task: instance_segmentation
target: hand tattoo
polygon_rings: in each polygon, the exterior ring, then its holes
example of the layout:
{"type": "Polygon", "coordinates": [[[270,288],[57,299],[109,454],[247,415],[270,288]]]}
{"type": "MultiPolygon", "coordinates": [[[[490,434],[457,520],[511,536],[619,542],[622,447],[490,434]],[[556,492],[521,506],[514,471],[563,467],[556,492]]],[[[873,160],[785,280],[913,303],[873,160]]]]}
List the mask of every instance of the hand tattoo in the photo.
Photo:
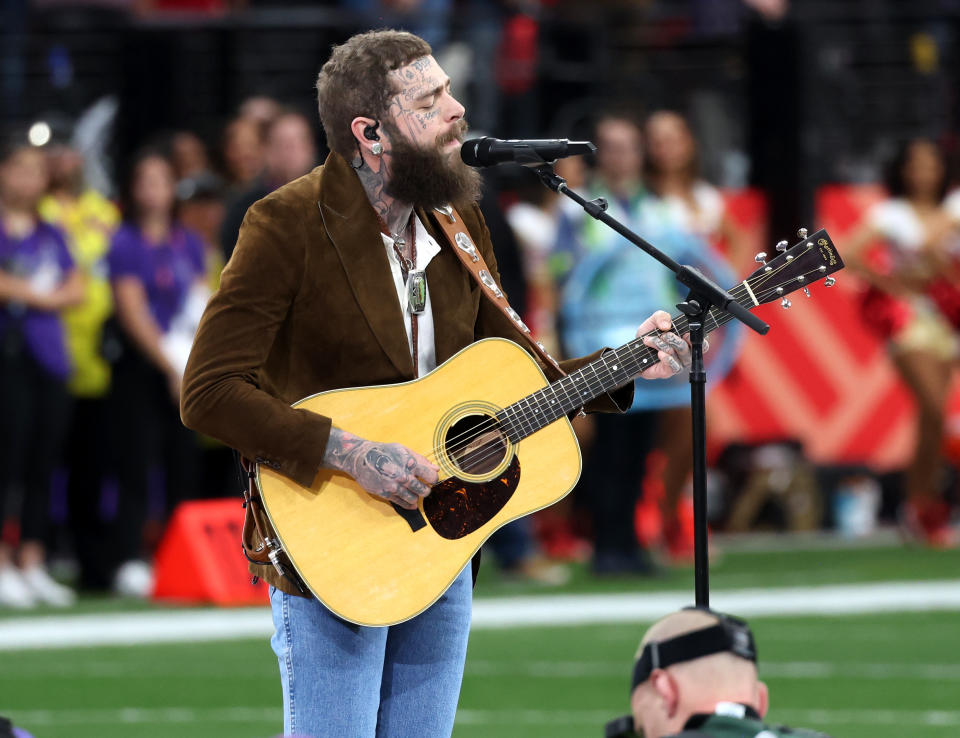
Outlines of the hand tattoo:
{"type": "Polygon", "coordinates": [[[660,360],[668,365],[675,375],[691,363],[690,347],[686,342],[674,333],[668,332],[659,334],[647,334],[645,343],[657,349],[661,355],[660,360]]]}
{"type": "Polygon", "coordinates": [[[662,335],[663,339],[671,346],[678,351],[687,351],[688,347],[687,343],[674,333],[670,332],[662,335]]]}
{"type": "Polygon", "coordinates": [[[412,509],[416,509],[419,498],[430,494],[430,485],[437,481],[436,468],[425,459],[399,443],[377,443],[359,437],[336,428],[332,428],[324,456],[323,466],[348,473],[369,493],[382,499],[412,509]]]}
{"type": "Polygon", "coordinates": [[[375,447],[371,447],[367,452],[364,460],[369,464],[379,473],[389,478],[397,478],[399,475],[399,470],[394,459],[383,453],[375,447]]]}

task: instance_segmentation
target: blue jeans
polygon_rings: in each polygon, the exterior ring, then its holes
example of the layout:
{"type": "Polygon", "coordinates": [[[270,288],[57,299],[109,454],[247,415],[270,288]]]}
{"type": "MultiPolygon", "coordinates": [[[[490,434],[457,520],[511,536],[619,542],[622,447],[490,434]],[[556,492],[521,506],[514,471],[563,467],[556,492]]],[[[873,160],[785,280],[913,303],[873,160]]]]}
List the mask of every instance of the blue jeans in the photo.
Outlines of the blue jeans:
{"type": "Polygon", "coordinates": [[[435,738],[451,736],[464,667],[471,613],[472,584],[469,564],[437,602],[414,619],[389,627],[360,627],[338,618],[315,599],[293,596],[271,587],[270,596],[275,632],[270,643],[279,660],[284,708],[284,735],[305,738],[435,738]]]}

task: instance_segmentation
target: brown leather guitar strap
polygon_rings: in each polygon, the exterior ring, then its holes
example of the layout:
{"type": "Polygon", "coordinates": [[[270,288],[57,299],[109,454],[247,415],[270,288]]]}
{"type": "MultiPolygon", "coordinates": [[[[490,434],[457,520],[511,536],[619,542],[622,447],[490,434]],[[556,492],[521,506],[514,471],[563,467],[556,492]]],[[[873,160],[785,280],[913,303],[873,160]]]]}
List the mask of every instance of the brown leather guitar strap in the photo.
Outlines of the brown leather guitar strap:
{"type": "MultiPolygon", "coordinates": [[[[258,565],[273,566],[278,573],[296,586],[303,595],[308,591],[290,563],[281,545],[275,536],[262,508],[261,499],[256,481],[256,463],[240,455],[239,462],[246,477],[247,486],[244,492],[245,517],[241,537],[242,549],[248,561],[258,565]],[[259,539],[259,545],[254,548],[247,544],[251,541],[259,539]],[[256,531],[256,536],[251,535],[256,531]]],[[[254,583],[259,578],[255,576],[254,583]]]]}
{"type": "Polygon", "coordinates": [[[258,506],[260,501],[256,484],[255,465],[244,457],[240,455],[239,462],[246,477],[247,486],[244,492],[244,507],[246,511],[242,534],[242,542],[245,555],[251,562],[259,564],[270,564],[269,557],[269,551],[264,542],[270,538],[269,534],[264,531],[261,526],[259,516],[254,513],[254,506],[258,506]],[[253,540],[253,529],[256,529],[256,536],[262,542],[258,548],[253,548],[247,545],[247,541],[253,540]]]}
{"type": "Polygon", "coordinates": [[[439,215],[435,217],[453,251],[461,261],[466,269],[479,285],[487,299],[501,311],[505,316],[519,331],[535,354],[545,363],[554,367],[562,376],[566,376],[556,360],[545,350],[543,344],[533,338],[530,330],[516,311],[511,308],[505,296],[494,279],[480,251],[476,248],[460,215],[451,205],[434,209],[439,215]]]}

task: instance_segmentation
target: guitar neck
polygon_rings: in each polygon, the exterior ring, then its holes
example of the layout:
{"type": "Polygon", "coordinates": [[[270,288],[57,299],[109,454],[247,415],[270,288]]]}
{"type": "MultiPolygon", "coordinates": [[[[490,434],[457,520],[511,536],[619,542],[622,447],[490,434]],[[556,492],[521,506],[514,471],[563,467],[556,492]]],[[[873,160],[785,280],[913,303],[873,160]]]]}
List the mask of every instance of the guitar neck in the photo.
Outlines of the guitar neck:
{"type": "MultiPolygon", "coordinates": [[[[593,399],[627,384],[648,368],[659,362],[658,351],[642,342],[645,337],[660,335],[660,331],[654,330],[615,349],[605,352],[601,357],[563,378],[501,410],[498,414],[500,425],[511,441],[517,442],[555,421],[578,410],[593,399]]],[[[732,319],[729,313],[711,308],[704,323],[705,335],[732,319]]],[[[681,336],[688,331],[688,317],[680,314],[673,317],[674,330],[681,336]]]]}
{"type": "MultiPolygon", "coordinates": [[[[511,441],[519,441],[558,419],[576,411],[598,396],[625,385],[659,361],[658,351],[645,345],[642,339],[661,333],[655,330],[604,354],[599,358],[567,376],[501,410],[497,415],[501,428],[511,441]]],[[[757,261],[762,265],[747,278],[730,290],[731,297],[740,305],[751,310],[759,305],[779,299],[785,309],[792,303],[784,296],[802,288],[809,298],[808,285],[823,279],[827,288],[836,281],[829,275],[843,268],[844,264],[825,230],[821,229],[808,238],[806,228],[797,233],[802,240],[787,251],[786,240],[777,245],[777,251],[785,251],[767,264],[765,253],[757,254],[757,261]]],[[[704,322],[704,334],[710,333],[734,318],[727,312],[711,307],[704,322]]],[[[673,317],[674,330],[681,335],[688,333],[688,317],[681,314],[673,317]]]]}

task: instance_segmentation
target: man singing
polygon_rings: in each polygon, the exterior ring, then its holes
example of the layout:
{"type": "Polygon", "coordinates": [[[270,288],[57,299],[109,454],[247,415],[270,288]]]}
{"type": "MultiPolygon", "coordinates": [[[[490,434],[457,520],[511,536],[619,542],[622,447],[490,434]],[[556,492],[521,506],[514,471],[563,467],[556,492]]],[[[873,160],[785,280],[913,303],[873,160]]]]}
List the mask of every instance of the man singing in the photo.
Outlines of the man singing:
{"type": "MultiPolygon", "coordinates": [[[[424,40],[405,32],[379,31],[357,35],[335,49],[317,79],[320,115],[332,153],[324,164],[251,206],[244,220],[236,247],[201,323],[183,382],[182,417],[187,425],[214,437],[308,488],[321,467],[345,471],[374,497],[413,509],[437,479],[437,468],[416,451],[386,439],[361,439],[331,418],[289,406],[307,395],[333,389],[403,382],[422,376],[477,339],[496,335],[523,343],[517,328],[482,293],[444,239],[433,208],[453,203],[495,278],[499,281],[490,238],[477,206],[480,178],[460,161],[458,149],[466,129],[463,106],[450,94],[449,81],[424,40]],[[412,279],[425,280],[425,302],[412,306],[407,283],[412,279]]],[[[398,625],[374,628],[348,624],[267,566],[251,569],[269,583],[283,694],[285,735],[448,737],[452,731],[464,663],[471,612],[471,574],[467,566],[438,601],[420,615],[398,625]]],[[[653,343],[661,360],[644,374],[653,378],[669,376],[689,363],[690,346],[672,332],[653,343]]],[[[586,410],[618,412],[630,403],[631,388],[590,402],[586,410]]],[[[672,328],[668,314],[659,311],[641,326],[642,332],[672,328]]],[[[568,372],[599,354],[564,363],[568,372]]],[[[549,380],[559,376],[554,367],[542,365],[549,380]]]]}

